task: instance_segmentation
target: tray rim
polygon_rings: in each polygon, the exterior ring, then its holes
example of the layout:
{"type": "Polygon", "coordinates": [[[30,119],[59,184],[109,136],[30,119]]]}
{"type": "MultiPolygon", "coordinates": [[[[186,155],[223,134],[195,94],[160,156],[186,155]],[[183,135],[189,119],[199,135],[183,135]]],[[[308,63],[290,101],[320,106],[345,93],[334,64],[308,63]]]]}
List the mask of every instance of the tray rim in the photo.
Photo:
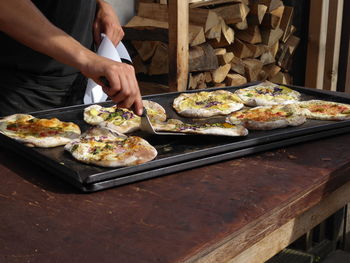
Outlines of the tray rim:
{"type": "MultiPolygon", "coordinates": [[[[183,170],[188,169],[186,163],[193,165],[197,162],[199,167],[202,161],[211,156],[220,156],[231,151],[233,158],[240,157],[245,155],[237,155],[238,152],[245,152],[244,149],[253,148],[263,148],[267,145],[278,145],[278,147],[284,146],[282,142],[293,141],[288,139],[295,138],[307,138],[312,141],[312,134],[316,137],[323,133],[325,137],[340,133],[336,130],[346,130],[350,125],[350,119],[344,121],[324,124],[317,127],[308,127],[301,129],[285,131],[271,139],[264,137],[259,137],[256,139],[264,139],[258,143],[250,140],[230,143],[226,143],[217,147],[212,147],[208,149],[203,149],[188,153],[173,156],[151,161],[137,166],[116,168],[112,168],[107,171],[92,174],[83,179],[77,171],[69,168],[56,162],[50,158],[2,134],[0,134],[0,142],[11,146],[14,151],[20,153],[26,153],[27,157],[31,155],[35,157],[31,159],[41,166],[51,168],[49,171],[59,176],[83,191],[91,192],[93,191],[102,190],[101,186],[105,182],[114,182],[111,187],[138,181],[143,179],[161,176],[157,173],[152,176],[152,171],[161,169],[166,166],[170,166],[183,165],[183,170]],[[48,163],[43,164],[40,160],[43,156],[48,163]],[[151,174],[147,177],[145,173],[151,174]],[[128,177],[130,180],[123,180],[128,177]],[[123,171],[119,175],[118,171],[123,171]],[[236,146],[240,143],[239,147],[236,146]]],[[[238,89],[255,85],[261,82],[253,82],[238,86],[232,86],[215,88],[211,88],[203,90],[190,90],[182,92],[173,92],[143,96],[142,99],[148,99],[157,98],[157,100],[177,95],[183,93],[194,93],[202,91],[227,90],[238,89]]],[[[350,101],[350,94],[339,92],[319,90],[292,85],[283,85],[289,87],[302,93],[317,96],[323,95],[335,97],[338,99],[346,99],[350,101]]],[[[77,105],[27,113],[39,117],[43,115],[59,113],[80,110],[87,107],[91,104],[77,105]]],[[[111,100],[106,102],[94,103],[93,104],[106,105],[113,103],[111,100]]],[[[211,158],[216,160],[218,158],[211,158]]]]}

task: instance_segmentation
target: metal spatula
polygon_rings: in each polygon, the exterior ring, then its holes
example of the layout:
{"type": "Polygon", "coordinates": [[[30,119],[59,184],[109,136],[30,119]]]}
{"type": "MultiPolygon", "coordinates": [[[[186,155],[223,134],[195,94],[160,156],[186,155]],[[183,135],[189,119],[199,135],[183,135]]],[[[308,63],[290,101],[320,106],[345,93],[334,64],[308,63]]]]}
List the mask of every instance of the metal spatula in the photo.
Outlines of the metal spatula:
{"type": "Polygon", "coordinates": [[[143,112],[141,116],[141,123],[140,128],[141,130],[151,134],[158,135],[185,135],[187,134],[176,132],[159,132],[155,131],[155,130],[152,125],[147,114],[147,110],[144,108],[143,107],[143,112]]]}

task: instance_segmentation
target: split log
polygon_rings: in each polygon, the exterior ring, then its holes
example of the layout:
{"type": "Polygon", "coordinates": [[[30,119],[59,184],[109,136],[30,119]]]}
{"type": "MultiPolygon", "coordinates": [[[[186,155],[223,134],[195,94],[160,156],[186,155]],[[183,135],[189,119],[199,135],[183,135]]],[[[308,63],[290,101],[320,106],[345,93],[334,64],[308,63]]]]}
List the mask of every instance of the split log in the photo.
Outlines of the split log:
{"type": "Polygon", "coordinates": [[[260,60],[254,59],[250,59],[250,58],[248,59],[243,59],[243,63],[245,67],[245,76],[249,82],[255,81],[258,80],[258,77],[261,70],[262,70],[263,64],[260,60]]]}
{"type": "Polygon", "coordinates": [[[275,58],[279,49],[280,43],[279,45],[279,41],[276,41],[276,43],[270,47],[268,47],[268,50],[272,53],[275,58]]]}
{"type": "Polygon", "coordinates": [[[297,37],[292,35],[288,40],[286,43],[281,43],[281,46],[277,54],[277,65],[286,70],[287,71],[291,70],[290,69],[291,63],[291,58],[294,54],[294,52],[296,48],[299,43],[300,39],[297,37]]]}
{"type": "Polygon", "coordinates": [[[271,12],[272,13],[266,13],[261,24],[265,27],[270,29],[274,29],[278,27],[279,27],[284,10],[285,6],[281,6],[279,7],[271,12]]]}
{"type": "Polygon", "coordinates": [[[248,24],[247,19],[242,20],[244,21],[234,24],[234,27],[239,30],[244,30],[248,29],[248,24]]]}
{"type": "Polygon", "coordinates": [[[204,31],[203,27],[191,25],[189,25],[189,42],[190,46],[195,46],[203,43],[206,41],[204,33],[204,31]]]}
{"type": "Polygon", "coordinates": [[[233,43],[235,34],[233,29],[226,24],[224,20],[221,20],[221,28],[223,37],[226,41],[229,44],[233,43]]]}
{"type": "Polygon", "coordinates": [[[245,66],[242,60],[242,59],[236,57],[232,57],[234,58],[232,59],[230,65],[231,63],[231,70],[241,75],[245,75],[245,66]]]}
{"type": "Polygon", "coordinates": [[[214,87],[219,88],[226,87],[225,83],[214,83],[214,87]]]}
{"type": "MultiPolygon", "coordinates": [[[[169,18],[168,13],[168,6],[162,4],[154,3],[139,2],[137,10],[137,16],[145,18],[152,19],[165,22],[168,22],[169,18]]],[[[210,11],[211,10],[205,9],[197,8],[193,8],[189,10],[189,23],[191,24],[200,26],[205,27],[205,26],[207,22],[210,11]]]]}
{"type": "Polygon", "coordinates": [[[208,83],[212,83],[213,81],[212,75],[211,72],[207,71],[205,72],[204,73],[205,77],[205,81],[208,85],[208,83]]]}
{"type": "Polygon", "coordinates": [[[207,71],[216,69],[218,66],[218,61],[213,48],[212,48],[210,44],[206,43],[202,44],[198,46],[192,47],[189,50],[189,72],[207,71]]]}
{"type": "Polygon", "coordinates": [[[239,86],[244,84],[247,83],[247,79],[245,77],[238,74],[233,74],[231,73],[226,76],[225,81],[226,86],[239,86]]]}
{"type": "Polygon", "coordinates": [[[160,43],[157,47],[155,52],[152,58],[151,63],[149,67],[149,75],[155,75],[168,74],[169,70],[168,65],[169,58],[168,60],[168,46],[164,43],[160,43]]]}
{"type": "Polygon", "coordinates": [[[250,49],[252,53],[251,57],[254,58],[260,57],[260,56],[268,50],[268,47],[266,45],[260,44],[255,44],[255,45],[247,43],[246,46],[250,49]]]}
{"type": "Polygon", "coordinates": [[[220,23],[216,25],[210,29],[205,33],[205,37],[210,40],[216,40],[217,43],[220,43],[221,41],[221,23],[220,23]]]}
{"type": "Polygon", "coordinates": [[[242,40],[251,44],[256,44],[261,42],[262,40],[261,34],[260,31],[259,26],[255,25],[249,25],[247,30],[241,31],[237,31],[235,36],[241,40],[242,40]]]}
{"type": "Polygon", "coordinates": [[[204,73],[200,73],[196,74],[191,73],[189,77],[189,84],[188,89],[192,90],[195,89],[205,89],[207,86],[205,80],[205,75],[204,73]]]}
{"type": "Polygon", "coordinates": [[[236,57],[241,58],[247,58],[252,56],[252,52],[247,46],[247,45],[238,39],[235,39],[234,43],[225,49],[230,52],[233,52],[236,57]]]}
{"type": "Polygon", "coordinates": [[[131,42],[137,52],[142,60],[142,61],[146,61],[150,59],[154,54],[157,47],[161,42],[157,41],[133,41],[131,42]]]}
{"type": "Polygon", "coordinates": [[[267,79],[270,79],[274,77],[277,73],[281,71],[281,68],[278,66],[274,64],[271,64],[263,66],[263,70],[266,74],[267,79]]]}
{"type": "Polygon", "coordinates": [[[232,60],[234,56],[235,55],[231,52],[228,52],[224,54],[217,55],[219,65],[221,66],[224,65],[229,64],[232,60]]]}
{"type": "Polygon", "coordinates": [[[287,85],[291,84],[292,81],[290,75],[288,73],[278,72],[275,76],[269,79],[272,82],[279,84],[287,84],[287,85]]]}
{"type": "Polygon", "coordinates": [[[260,4],[256,3],[252,3],[254,4],[250,5],[250,11],[247,17],[247,20],[250,25],[260,25],[262,22],[264,17],[267,10],[267,6],[265,5],[260,4]]]}
{"type": "Polygon", "coordinates": [[[262,43],[270,47],[274,45],[282,36],[283,35],[283,31],[279,28],[275,28],[277,29],[265,29],[261,31],[262,41],[262,43]]]}
{"type": "Polygon", "coordinates": [[[207,32],[212,28],[216,26],[221,22],[219,17],[216,12],[209,10],[208,13],[207,17],[204,24],[205,32],[207,32]]]}
{"type": "Polygon", "coordinates": [[[293,13],[294,9],[295,8],[286,6],[283,13],[280,24],[280,28],[282,29],[283,33],[281,40],[284,42],[287,40],[287,37],[289,34],[292,21],[293,13]]]}
{"type": "MultiPolygon", "coordinates": [[[[126,35],[126,40],[150,40],[150,35],[155,36],[150,32],[155,30],[158,36],[158,40],[162,42],[168,42],[168,30],[169,26],[168,22],[160,21],[152,19],[140,17],[135,15],[124,27],[126,35]],[[159,35],[162,34],[162,36],[159,35]]],[[[205,42],[205,38],[202,26],[189,25],[189,42],[191,46],[197,45],[205,42]]]]}
{"type": "Polygon", "coordinates": [[[233,29],[226,25],[226,24],[222,18],[221,19],[221,27],[218,25],[210,30],[207,34],[207,37],[209,40],[209,42],[213,47],[214,48],[220,48],[229,46],[234,40],[234,33],[233,29]],[[220,37],[218,37],[219,32],[216,31],[220,29],[219,28],[221,29],[220,37]],[[208,37],[210,36],[209,35],[208,33],[212,33],[213,30],[213,36],[208,37]],[[210,39],[211,38],[213,38],[215,39],[210,39]],[[213,37],[216,36],[216,38],[213,37]]]}
{"type": "Polygon", "coordinates": [[[249,12],[249,9],[247,5],[243,4],[232,4],[234,5],[225,6],[214,8],[211,10],[215,12],[225,20],[226,24],[235,24],[241,22],[245,20],[249,12]]]}
{"type": "Polygon", "coordinates": [[[272,64],[270,63],[275,63],[276,59],[275,61],[275,58],[271,52],[267,52],[263,54],[262,54],[260,58],[260,61],[264,64],[262,65],[272,64]]]}
{"type": "Polygon", "coordinates": [[[262,4],[267,6],[268,8],[267,12],[270,12],[281,6],[283,6],[283,2],[280,0],[259,0],[259,4],[262,4]]]}
{"type": "Polygon", "coordinates": [[[219,56],[217,55],[223,55],[227,52],[225,48],[218,48],[214,49],[214,51],[215,55],[219,56]]]}
{"type": "Polygon", "coordinates": [[[215,83],[220,83],[224,81],[227,75],[231,68],[231,66],[230,64],[226,64],[226,65],[221,66],[216,69],[217,70],[212,71],[212,76],[214,84],[215,83]]]}

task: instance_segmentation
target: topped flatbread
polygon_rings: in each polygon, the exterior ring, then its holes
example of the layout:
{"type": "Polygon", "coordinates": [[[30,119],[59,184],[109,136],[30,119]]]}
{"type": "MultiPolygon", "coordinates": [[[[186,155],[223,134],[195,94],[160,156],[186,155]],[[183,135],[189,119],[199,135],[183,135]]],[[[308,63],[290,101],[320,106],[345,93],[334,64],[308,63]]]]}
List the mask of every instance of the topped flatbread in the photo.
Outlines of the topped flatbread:
{"type": "Polygon", "coordinates": [[[72,141],[65,146],[65,150],[71,153],[74,158],[84,163],[107,167],[116,167],[138,165],[149,161],[153,159],[157,156],[157,152],[155,148],[149,144],[146,140],[136,136],[127,136],[123,134],[115,132],[105,128],[98,127],[94,127],[83,134],[78,138],[72,141]]]}
{"type": "Polygon", "coordinates": [[[265,82],[260,84],[236,90],[235,93],[242,100],[245,105],[254,107],[257,106],[266,106],[282,104],[288,104],[298,102],[300,99],[301,94],[298,92],[282,85],[274,84],[270,82],[265,82]]]}
{"type": "Polygon", "coordinates": [[[300,102],[296,104],[298,112],[303,115],[310,119],[327,120],[343,120],[350,119],[350,105],[342,103],[328,101],[318,100],[312,100],[300,102]]]}
{"type": "Polygon", "coordinates": [[[56,118],[46,119],[37,118],[28,114],[14,114],[1,119],[0,120],[0,133],[31,146],[44,148],[53,147],[64,145],[73,139],[78,137],[81,133],[79,126],[71,122],[62,122],[56,118]]]}
{"type": "Polygon", "coordinates": [[[153,123],[153,128],[157,131],[177,132],[184,133],[197,134],[210,135],[233,136],[246,136],[248,133],[247,129],[240,125],[235,125],[228,123],[200,123],[194,124],[184,123],[177,119],[170,119],[165,122],[157,122],[153,123]]]}
{"type": "Polygon", "coordinates": [[[238,111],[231,114],[225,120],[234,124],[240,124],[248,129],[255,130],[268,130],[290,126],[297,126],[305,123],[306,119],[304,116],[298,115],[293,106],[289,105],[275,105],[271,106],[261,106],[249,109],[238,111]]]}
{"type": "MultiPolygon", "coordinates": [[[[124,133],[128,133],[139,129],[141,121],[139,116],[132,111],[124,108],[119,108],[115,105],[110,107],[104,107],[97,105],[92,105],[84,109],[84,120],[89,124],[94,125],[98,125],[102,127],[106,127],[118,132],[124,133]]],[[[145,100],[143,100],[143,104],[147,111],[151,121],[166,121],[166,114],[164,108],[156,102],[145,100]]]]}
{"type": "Polygon", "coordinates": [[[182,116],[189,117],[209,117],[219,115],[226,115],[232,112],[236,111],[240,109],[244,106],[240,99],[236,95],[231,92],[223,90],[219,90],[215,91],[210,92],[204,91],[196,93],[183,93],[173,100],[173,106],[177,113],[182,116]]]}

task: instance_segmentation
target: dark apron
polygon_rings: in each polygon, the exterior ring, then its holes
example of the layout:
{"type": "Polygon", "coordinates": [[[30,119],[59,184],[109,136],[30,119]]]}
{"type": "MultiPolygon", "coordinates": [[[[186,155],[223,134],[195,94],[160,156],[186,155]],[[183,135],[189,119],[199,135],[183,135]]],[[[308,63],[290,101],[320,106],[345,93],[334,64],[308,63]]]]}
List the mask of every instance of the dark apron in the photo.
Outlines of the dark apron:
{"type": "MultiPolygon", "coordinates": [[[[37,52],[21,44],[0,31],[0,116],[22,112],[29,112],[73,105],[82,103],[86,85],[86,79],[74,68],[63,64],[43,54],[37,52]]],[[[93,45],[92,27],[96,9],[96,0],[31,0],[38,8],[53,24],[61,29],[74,38],[87,48],[92,49],[93,45]]]]}
{"type": "Polygon", "coordinates": [[[55,82],[55,77],[52,84],[47,80],[45,81],[40,78],[28,83],[28,79],[24,86],[22,82],[19,86],[17,82],[7,83],[0,83],[0,116],[4,116],[16,113],[26,113],[35,111],[81,104],[83,104],[83,98],[85,91],[87,80],[82,74],[78,73],[70,76],[67,80],[67,82],[60,81],[59,83],[55,82]]]}

